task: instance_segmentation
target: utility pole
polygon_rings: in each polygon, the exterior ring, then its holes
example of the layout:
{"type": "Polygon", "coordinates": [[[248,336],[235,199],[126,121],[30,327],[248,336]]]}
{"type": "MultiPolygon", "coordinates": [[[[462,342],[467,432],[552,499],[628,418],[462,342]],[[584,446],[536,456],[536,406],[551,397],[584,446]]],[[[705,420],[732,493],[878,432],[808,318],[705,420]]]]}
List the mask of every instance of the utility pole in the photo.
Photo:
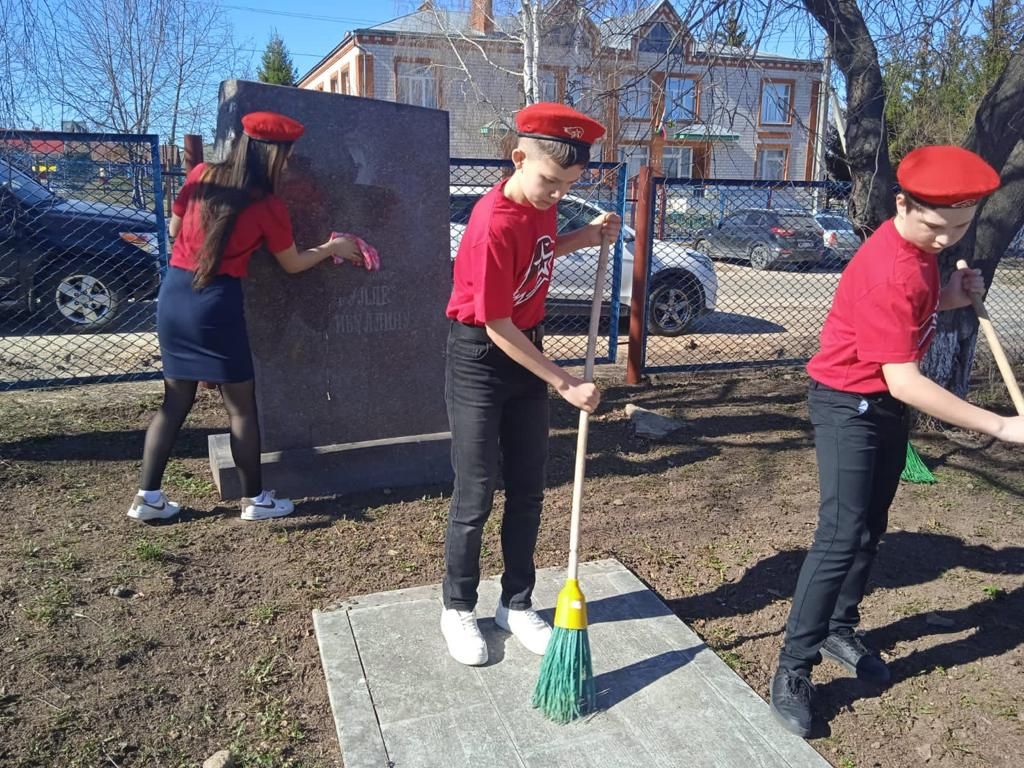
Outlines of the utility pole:
{"type": "Polygon", "coordinates": [[[824,160],[828,122],[828,117],[831,101],[831,53],[830,42],[826,36],[825,41],[818,101],[819,107],[816,118],[814,156],[812,181],[821,181],[824,176],[825,164],[824,160]]]}

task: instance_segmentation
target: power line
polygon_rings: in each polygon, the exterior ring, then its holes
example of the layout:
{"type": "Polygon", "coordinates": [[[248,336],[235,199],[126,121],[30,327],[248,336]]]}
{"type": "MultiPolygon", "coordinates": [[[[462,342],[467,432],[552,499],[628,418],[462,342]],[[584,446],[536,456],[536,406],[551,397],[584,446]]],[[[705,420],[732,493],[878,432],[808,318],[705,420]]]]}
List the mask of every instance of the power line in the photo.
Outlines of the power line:
{"type": "Polygon", "coordinates": [[[221,7],[227,9],[244,11],[248,12],[302,19],[334,22],[347,24],[352,23],[378,24],[379,20],[325,16],[296,12],[282,11],[235,5],[222,5],[221,7]]]}

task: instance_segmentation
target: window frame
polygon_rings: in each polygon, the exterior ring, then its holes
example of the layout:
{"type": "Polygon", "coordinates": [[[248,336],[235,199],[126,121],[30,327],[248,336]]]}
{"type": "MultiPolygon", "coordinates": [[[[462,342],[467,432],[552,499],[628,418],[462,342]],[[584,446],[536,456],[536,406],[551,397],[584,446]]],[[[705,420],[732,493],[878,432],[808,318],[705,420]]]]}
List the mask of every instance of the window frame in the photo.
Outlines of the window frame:
{"type": "Polygon", "coordinates": [[[792,126],[795,114],[795,97],[796,83],[795,79],[777,78],[762,78],[761,83],[758,108],[758,125],[765,126],[792,126]],[[770,102],[765,99],[768,88],[776,86],[784,86],[788,88],[788,102],[785,106],[773,97],[770,102]],[[781,112],[785,112],[785,121],[780,121],[765,120],[765,108],[770,103],[781,112]]]}

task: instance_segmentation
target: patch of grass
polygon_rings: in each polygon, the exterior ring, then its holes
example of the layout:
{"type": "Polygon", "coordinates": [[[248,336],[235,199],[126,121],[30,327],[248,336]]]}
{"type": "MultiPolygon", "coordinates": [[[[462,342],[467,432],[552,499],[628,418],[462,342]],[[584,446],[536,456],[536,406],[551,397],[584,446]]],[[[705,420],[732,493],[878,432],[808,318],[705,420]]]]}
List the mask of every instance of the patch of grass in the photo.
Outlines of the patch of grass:
{"type": "Polygon", "coordinates": [[[270,624],[279,616],[283,613],[283,609],[274,604],[262,604],[253,609],[252,616],[255,621],[262,624],[270,624]]]}
{"type": "Polygon", "coordinates": [[[141,539],[136,544],[132,552],[137,559],[144,562],[161,562],[165,557],[165,553],[162,547],[156,542],[146,539],[141,539]]]}
{"type": "Polygon", "coordinates": [[[80,570],[82,566],[82,562],[75,553],[69,550],[65,550],[54,557],[51,562],[57,568],[66,571],[76,571],[80,570]]]}
{"type": "Polygon", "coordinates": [[[838,766],[841,768],[856,768],[856,764],[853,758],[845,755],[840,757],[838,766]]]}
{"type": "Polygon", "coordinates": [[[735,651],[726,651],[718,654],[721,659],[732,669],[737,673],[741,673],[749,667],[750,663],[735,651]]]}
{"type": "Polygon", "coordinates": [[[735,629],[727,625],[712,627],[705,636],[706,643],[713,649],[718,649],[730,644],[736,639],[736,633],[735,629]]]}
{"type": "Polygon", "coordinates": [[[291,673],[280,668],[281,657],[277,656],[265,655],[253,662],[243,673],[247,689],[251,695],[268,695],[272,688],[276,685],[291,677],[291,673]]]}
{"type": "Polygon", "coordinates": [[[1002,588],[992,585],[986,585],[982,590],[988,599],[1000,599],[1006,596],[1006,592],[1002,588]]]}
{"type": "Polygon", "coordinates": [[[198,476],[186,467],[179,461],[173,461],[168,464],[164,477],[165,482],[167,486],[181,492],[193,495],[209,495],[215,491],[215,485],[203,476],[198,476]]]}
{"type": "Polygon", "coordinates": [[[37,594],[29,604],[23,607],[24,612],[30,620],[51,626],[67,618],[73,601],[73,597],[70,588],[66,582],[56,579],[50,579],[45,584],[41,593],[37,594]]]}
{"type": "Polygon", "coordinates": [[[924,600],[920,598],[913,598],[902,604],[895,607],[894,614],[901,616],[912,616],[924,613],[928,610],[928,603],[924,600]]]}

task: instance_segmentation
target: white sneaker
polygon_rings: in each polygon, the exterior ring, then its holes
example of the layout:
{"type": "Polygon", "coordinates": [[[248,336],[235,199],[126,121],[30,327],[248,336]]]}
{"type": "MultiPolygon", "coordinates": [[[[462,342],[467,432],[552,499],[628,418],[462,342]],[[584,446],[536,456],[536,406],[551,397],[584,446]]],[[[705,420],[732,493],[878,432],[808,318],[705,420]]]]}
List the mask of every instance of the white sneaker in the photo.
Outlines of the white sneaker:
{"type": "Polygon", "coordinates": [[[513,634],[526,649],[537,655],[544,655],[552,633],[551,626],[532,609],[514,610],[503,605],[499,599],[495,617],[495,622],[500,628],[513,634]]]}
{"type": "Polygon", "coordinates": [[[255,499],[242,497],[241,502],[241,520],[256,521],[282,517],[289,515],[294,511],[294,505],[290,499],[277,499],[274,491],[267,491],[263,503],[256,503],[255,499]]]}
{"type": "Polygon", "coordinates": [[[127,517],[146,522],[156,520],[168,519],[177,515],[180,510],[179,504],[168,501],[161,491],[160,500],[155,503],[148,503],[142,493],[137,494],[127,513],[127,517]]]}
{"type": "Polygon", "coordinates": [[[455,660],[464,665],[477,666],[485,664],[488,659],[488,649],[478,626],[474,611],[465,611],[443,608],[441,619],[441,631],[446,641],[449,653],[455,660]]]}

